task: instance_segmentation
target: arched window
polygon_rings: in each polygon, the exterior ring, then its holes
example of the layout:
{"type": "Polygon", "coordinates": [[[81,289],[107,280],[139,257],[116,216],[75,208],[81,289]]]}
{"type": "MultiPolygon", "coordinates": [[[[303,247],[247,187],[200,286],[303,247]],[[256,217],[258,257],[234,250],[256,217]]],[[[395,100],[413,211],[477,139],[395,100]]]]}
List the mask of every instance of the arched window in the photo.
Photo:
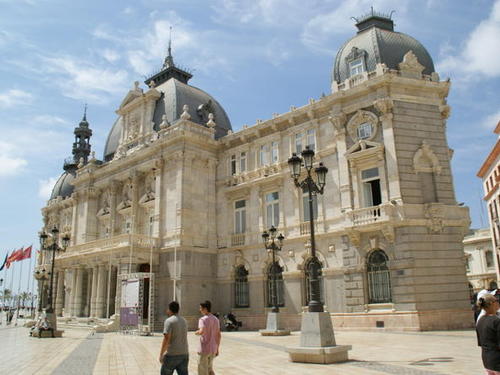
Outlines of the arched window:
{"type": "Polygon", "coordinates": [[[273,307],[273,303],[274,287],[273,283],[274,277],[274,272],[276,272],[276,278],[277,300],[277,306],[282,307],[285,305],[284,298],[283,268],[278,264],[280,263],[276,262],[269,267],[268,268],[267,281],[266,285],[267,305],[269,307],[273,307]]]}
{"type": "Polygon", "coordinates": [[[308,305],[310,300],[312,299],[312,287],[311,283],[312,279],[312,268],[315,263],[319,271],[318,274],[319,283],[320,291],[320,302],[324,303],[324,293],[323,278],[321,268],[322,270],[322,265],[320,261],[316,258],[310,258],[306,263],[304,269],[304,273],[305,279],[304,277],[305,287],[305,305],[308,305]]]}
{"type": "Polygon", "coordinates": [[[237,267],[235,274],[235,289],[234,287],[235,295],[235,307],[249,307],[249,297],[248,276],[248,272],[245,267],[246,266],[241,265],[237,267]]]}
{"type": "Polygon", "coordinates": [[[369,303],[388,303],[392,302],[390,274],[387,264],[388,257],[383,250],[375,250],[369,254],[367,265],[368,286],[369,296],[369,303]]]}

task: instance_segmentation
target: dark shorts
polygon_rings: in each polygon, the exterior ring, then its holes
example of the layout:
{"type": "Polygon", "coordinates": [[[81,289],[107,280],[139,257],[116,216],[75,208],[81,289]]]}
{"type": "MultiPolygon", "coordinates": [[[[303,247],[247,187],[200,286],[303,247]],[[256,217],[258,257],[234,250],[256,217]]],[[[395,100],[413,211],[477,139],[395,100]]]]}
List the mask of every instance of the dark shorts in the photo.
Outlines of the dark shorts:
{"type": "Polygon", "coordinates": [[[188,367],[189,357],[186,353],[185,355],[165,355],[163,358],[163,362],[161,368],[161,375],[172,375],[176,369],[178,375],[188,375],[188,367]]]}

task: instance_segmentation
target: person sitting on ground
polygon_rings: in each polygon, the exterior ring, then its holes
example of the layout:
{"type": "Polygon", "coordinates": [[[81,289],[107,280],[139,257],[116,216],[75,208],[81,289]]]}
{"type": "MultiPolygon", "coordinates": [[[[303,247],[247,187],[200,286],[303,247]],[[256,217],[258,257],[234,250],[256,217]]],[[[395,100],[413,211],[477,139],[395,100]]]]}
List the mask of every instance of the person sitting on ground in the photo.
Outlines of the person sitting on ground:
{"type": "Polygon", "coordinates": [[[478,344],[482,349],[482,359],[487,375],[500,375],[500,318],[496,315],[497,311],[500,307],[500,305],[496,297],[490,294],[487,294],[482,297],[478,298],[478,306],[485,311],[485,315],[480,319],[478,321],[476,329],[478,344]]]}
{"type": "Polygon", "coordinates": [[[52,335],[53,339],[55,336],[53,327],[51,327],[46,317],[44,317],[39,327],[38,326],[39,332],[38,337],[41,338],[43,330],[44,331],[50,331],[52,335]]]}

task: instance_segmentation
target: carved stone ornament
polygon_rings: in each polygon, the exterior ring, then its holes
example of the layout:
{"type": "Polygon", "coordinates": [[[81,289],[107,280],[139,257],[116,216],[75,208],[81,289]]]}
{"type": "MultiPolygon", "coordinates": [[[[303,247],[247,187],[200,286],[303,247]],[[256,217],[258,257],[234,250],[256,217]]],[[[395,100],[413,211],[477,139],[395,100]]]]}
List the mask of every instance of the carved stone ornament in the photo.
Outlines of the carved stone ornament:
{"type": "Polygon", "coordinates": [[[333,114],[330,116],[328,118],[331,123],[334,127],[336,133],[343,133],[345,130],[345,125],[347,118],[347,117],[345,113],[341,111],[341,112],[333,114]]]}
{"type": "Polygon", "coordinates": [[[393,100],[388,98],[382,98],[384,99],[379,99],[375,100],[373,104],[376,109],[382,113],[385,114],[392,112],[393,104],[393,100]]]}
{"type": "Polygon", "coordinates": [[[98,216],[103,216],[110,213],[109,193],[110,192],[106,191],[105,192],[101,194],[99,207],[100,207],[99,211],[98,212],[98,216]]]}
{"type": "Polygon", "coordinates": [[[139,134],[139,119],[138,115],[134,115],[129,119],[128,124],[127,138],[128,140],[132,140],[136,138],[139,134]]]}
{"type": "Polygon", "coordinates": [[[429,145],[423,140],[421,147],[417,151],[414,156],[413,161],[413,165],[415,173],[424,172],[436,173],[438,176],[441,172],[441,167],[439,161],[437,157],[429,145]]]}
{"type": "Polygon", "coordinates": [[[377,132],[379,119],[374,113],[364,110],[360,110],[353,116],[352,116],[347,125],[347,130],[352,140],[355,142],[358,140],[358,127],[363,124],[370,124],[372,128],[371,133],[369,137],[364,138],[364,140],[369,141],[375,137],[377,132]]]}
{"type": "Polygon", "coordinates": [[[170,124],[168,120],[167,121],[167,116],[164,114],[162,117],[162,122],[160,124],[160,129],[164,129],[170,126],[170,124]]]}
{"type": "Polygon", "coordinates": [[[399,65],[399,69],[402,71],[417,73],[421,74],[422,72],[425,68],[418,60],[418,59],[414,53],[410,50],[404,55],[403,60],[399,65]]]}
{"type": "Polygon", "coordinates": [[[214,116],[213,113],[209,113],[208,117],[209,119],[207,123],[205,124],[210,128],[215,128],[216,124],[214,120],[214,116]]]}
{"type": "Polygon", "coordinates": [[[359,247],[361,243],[361,233],[355,230],[351,230],[347,232],[347,234],[349,238],[350,243],[356,247],[359,247]]]}
{"type": "Polygon", "coordinates": [[[441,105],[440,104],[439,109],[441,114],[441,118],[444,120],[448,118],[450,118],[449,117],[451,113],[451,108],[449,105],[445,104],[441,105]]]}
{"type": "Polygon", "coordinates": [[[183,107],[183,112],[180,117],[183,120],[187,120],[191,119],[191,115],[187,112],[189,111],[189,106],[185,104],[183,107]]]}
{"type": "Polygon", "coordinates": [[[431,204],[425,204],[425,217],[429,220],[428,227],[432,233],[438,233],[442,232],[444,224],[443,225],[444,218],[444,214],[442,205],[431,204]]]}
{"type": "Polygon", "coordinates": [[[391,243],[394,243],[395,237],[395,231],[393,226],[387,225],[389,226],[385,226],[381,229],[382,233],[387,241],[391,243]]]}

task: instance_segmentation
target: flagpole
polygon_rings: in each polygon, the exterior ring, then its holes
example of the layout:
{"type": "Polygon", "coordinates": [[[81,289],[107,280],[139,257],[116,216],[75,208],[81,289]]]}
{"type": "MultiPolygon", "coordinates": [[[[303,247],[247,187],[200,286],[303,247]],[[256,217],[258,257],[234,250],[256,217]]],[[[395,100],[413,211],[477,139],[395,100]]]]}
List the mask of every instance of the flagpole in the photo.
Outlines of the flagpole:
{"type": "Polygon", "coordinates": [[[33,268],[31,271],[32,282],[31,289],[31,316],[34,316],[33,312],[34,308],[33,304],[34,300],[34,289],[35,285],[34,270],[37,264],[37,259],[38,255],[36,251],[35,254],[35,260],[33,268]]]}

